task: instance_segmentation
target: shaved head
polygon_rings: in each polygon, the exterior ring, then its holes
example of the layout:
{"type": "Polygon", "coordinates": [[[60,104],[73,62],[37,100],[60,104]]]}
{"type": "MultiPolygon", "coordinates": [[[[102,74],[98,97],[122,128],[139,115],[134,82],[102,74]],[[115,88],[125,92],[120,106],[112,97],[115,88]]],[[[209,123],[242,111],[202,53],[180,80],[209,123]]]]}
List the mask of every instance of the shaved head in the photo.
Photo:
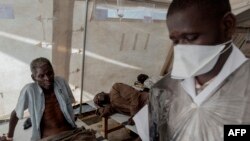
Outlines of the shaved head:
{"type": "Polygon", "coordinates": [[[231,8],[229,0],[173,0],[169,7],[167,15],[167,18],[174,13],[177,12],[186,10],[188,8],[193,7],[197,7],[202,14],[208,18],[218,19],[216,20],[218,20],[222,18],[226,13],[231,12],[231,8]]]}
{"type": "Polygon", "coordinates": [[[53,68],[50,62],[47,58],[41,57],[39,58],[37,58],[32,61],[30,65],[31,72],[34,74],[36,73],[36,69],[41,67],[45,65],[47,65],[51,67],[52,68],[53,68]]]}

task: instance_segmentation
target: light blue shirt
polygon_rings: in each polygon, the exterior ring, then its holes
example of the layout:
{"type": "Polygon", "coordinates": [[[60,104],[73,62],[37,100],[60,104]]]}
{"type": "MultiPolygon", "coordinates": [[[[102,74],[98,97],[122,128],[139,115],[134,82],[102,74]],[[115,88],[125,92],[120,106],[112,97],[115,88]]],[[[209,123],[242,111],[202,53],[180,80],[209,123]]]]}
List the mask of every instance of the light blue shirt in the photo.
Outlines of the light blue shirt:
{"type": "MultiPolygon", "coordinates": [[[[15,110],[18,118],[21,119],[23,118],[24,110],[28,109],[31,117],[32,127],[32,135],[31,139],[32,141],[36,141],[40,139],[41,138],[40,131],[40,126],[41,118],[42,118],[45,107],[45,101],[44,94],[40,86],[36,83],[30,83],[26,85],[25,85],[23,89],[21,90],[17,105],[16,106],[15,110]]],[[[54,80],[54,92],[59,103],[60,107],[61,110],[66,120],[73,126],[71,127],[76,127],[74,120],[74,115],[72,106],[71,104],[76,101],[75,100],[73,96],[72,92],[67,82],[63,79],[59,77],[55,77],[54,80]]]]}

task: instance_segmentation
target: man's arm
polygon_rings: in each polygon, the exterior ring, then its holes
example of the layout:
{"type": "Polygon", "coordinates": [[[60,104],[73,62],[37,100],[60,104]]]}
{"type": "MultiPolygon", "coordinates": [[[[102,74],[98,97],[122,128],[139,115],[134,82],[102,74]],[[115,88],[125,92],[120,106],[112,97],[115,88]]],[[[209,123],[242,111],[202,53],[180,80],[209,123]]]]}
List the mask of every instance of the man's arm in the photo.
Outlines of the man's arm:
{"type": "MultiPolygon", "coordinates": [[[[18,102],[16,108],[11,112],[9,124],[9,129],[7,135],[7,139],[5,140],[9,141],[7,140],[12,140],[12,138],[14,135],[15,128],[19,119],[23,117],[23,113],[28,107],[28,100],[29,102],[27,92],[28,85],[26,86],[21,90],[20,95],[18,99],[18,102]]],[[[3,141],[5,141],[4,139],[3,141]]]]}
{"type": "Polygon", "coordinates": [[[130,108],[130,114],[132,118],[139,110],[139,102],[141,101],[139,101],[141,93],[142,92],[137,91],[139,92],[137,92],[130,94],[131,99],[130,108]]]}
{"type": "Polygon", "coordinates": [[[8,129],[7,137],[4,133],[1,137],[0,135],[0,141],[12,141],[13,139],[13,137],[16,125],[17,125],[19,119],[18,118],[16,115],[16,114],[15,110],[13,110],[10,116],[9,127],[9,131],[8,129]]]}
{"type": "Polygon", "coordinates": [[[15,128],[17,124],[19,119],[18,118],[16,114],[16,112],[14,109],[11,114],[9,124],[9,128],[7,136],[7,138],[12,138],[14,134],[15,128]]]}

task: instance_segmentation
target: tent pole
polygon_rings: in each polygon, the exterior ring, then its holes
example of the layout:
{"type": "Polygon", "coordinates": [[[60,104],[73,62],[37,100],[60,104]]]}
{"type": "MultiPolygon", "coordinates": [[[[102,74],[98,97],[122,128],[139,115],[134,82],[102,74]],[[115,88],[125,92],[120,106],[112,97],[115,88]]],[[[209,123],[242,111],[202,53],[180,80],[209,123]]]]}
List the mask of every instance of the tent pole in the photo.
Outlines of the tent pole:
{"type": "Polygon", "coordinates": [[[84,30],[83,44],[82,55],[82,67],[81,82],[81,88],[80,103],[80,115],[82,112],[82,102],[83,94],[84,78],[84,71],[85,61],[85,57],[86,41],[87,30],[88,14],[88,6],[89,0],[85,0],[85,14],[84,21],[85,19],[84,27],[85,25],[84,30]]]}

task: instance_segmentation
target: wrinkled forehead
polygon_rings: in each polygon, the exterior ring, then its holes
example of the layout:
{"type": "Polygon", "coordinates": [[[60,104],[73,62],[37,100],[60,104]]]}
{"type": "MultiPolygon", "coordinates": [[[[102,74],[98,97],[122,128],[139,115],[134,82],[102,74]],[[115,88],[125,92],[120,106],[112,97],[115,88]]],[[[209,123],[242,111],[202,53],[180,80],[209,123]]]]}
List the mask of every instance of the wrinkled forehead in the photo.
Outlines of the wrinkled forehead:
{"type": "Polygon", "coordinates": [[[216,25],[218,22],[217,20],[212,18],[212,17],[207,16],[205,12],[200,11],[199,8],[193,6],[193,7],[186,8],[182,10],[179,10],[173,13],[167,17],[167,26],[170,32],[173,30],[181,30],[189,32],[190,31],[197,30],[205,28],[212,28],[211,24],[212,25],[216,25]]]}
{"type": "Polygon", "coordinates": [[[53,69],[51,65],[47,63],[42,63],[44,64],[38,64],[40,65],[36,66],[35,71],[35,73],[39,73],[38,72],[42,73],[53,72],[53,69]]]}

